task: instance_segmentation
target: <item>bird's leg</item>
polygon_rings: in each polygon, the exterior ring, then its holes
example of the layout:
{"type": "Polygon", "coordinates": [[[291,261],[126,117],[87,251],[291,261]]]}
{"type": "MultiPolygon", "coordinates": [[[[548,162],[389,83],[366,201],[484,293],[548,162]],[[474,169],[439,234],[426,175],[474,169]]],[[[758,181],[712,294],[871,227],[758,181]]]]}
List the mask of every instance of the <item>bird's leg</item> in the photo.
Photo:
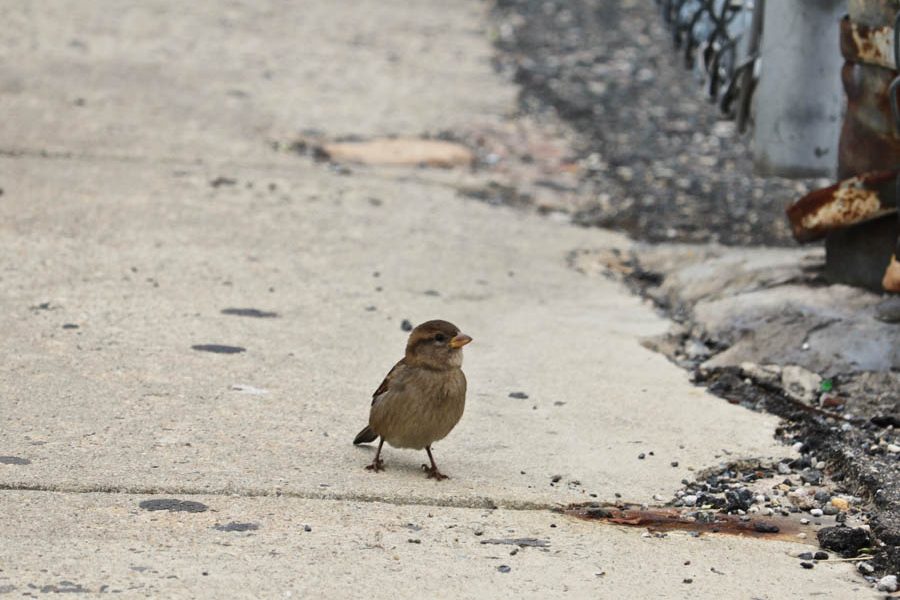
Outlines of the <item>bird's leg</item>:
{"type": "Polygon", "coordinates": [[[373,462],[365,468],[374,472],[384,471],[383,461],[380,457],[380,455],[384,441],[384,437],[380,437],[379,444],[373,462]]]}
{"type": "Polygon", "coordinates": [[[424,464],[422,466],[423,470],[427,473],[428,478],[432,478],[439,481],[441,480],[448,479],[448,477],[440,472],[435,462],[429,445],[425,448],[429,458],[431,465],[430,467],[424,464]]]}

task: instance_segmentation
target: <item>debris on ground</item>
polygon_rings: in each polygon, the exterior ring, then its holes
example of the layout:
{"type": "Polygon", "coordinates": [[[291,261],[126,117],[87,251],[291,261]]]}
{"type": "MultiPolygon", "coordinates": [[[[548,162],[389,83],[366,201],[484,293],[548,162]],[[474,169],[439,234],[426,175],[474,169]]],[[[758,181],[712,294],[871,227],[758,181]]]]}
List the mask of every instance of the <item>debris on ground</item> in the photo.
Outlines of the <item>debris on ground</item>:
{"type": "Polygon", "coordinates": [[[895,420],[900,411],[899,328],[874,317],[880,298],[865,290],[819,284],[820,259],[800,257],[805,251],[639,244],[630,252],[602,250],[574,252],[569,265],[582,272],[619,279],[650,300],[674,321],[669,334],[645,341],[647,346],[663,353],[690,372],[694,382],[730,402],[784,418],[780,436],[800,453],[799,458],[772,464],[760,464],[749,470],[732,464],[698,477],[677,494],[672,506],[703,506],[727,514],[802,514],[801,523],[824,528],[818,538],[823,547],[850,556],[870,547],[872,574],[885,575],[900,571],[900,467],[900,437],[895,420]],[[710,349],[710,355],[688,351],[694,342],[710,349]]]}

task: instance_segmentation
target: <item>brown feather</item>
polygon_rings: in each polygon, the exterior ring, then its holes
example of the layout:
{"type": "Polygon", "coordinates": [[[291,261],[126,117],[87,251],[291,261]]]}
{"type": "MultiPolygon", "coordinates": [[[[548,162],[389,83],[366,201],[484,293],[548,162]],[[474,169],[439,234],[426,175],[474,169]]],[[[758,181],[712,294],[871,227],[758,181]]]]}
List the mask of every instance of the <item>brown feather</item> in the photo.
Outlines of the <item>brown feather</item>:
{"type": "Polygon", "coordinates": [[[419,325],[410,334],[404,358],[396,363],[373,394],[368,425],[357,436],[353,443],[366,443],[381,437],[382,441],[399,448],[430,448],[432,443],[444,438],[456,426],[464,412],[467,382],[461,369],[462,359],[461,346],[472,340],[466,336],[462,345],[452,343],[461,331],[448,321],[434,320],[419,325]]]}
{"type": "Polygon", "coordinates": [[[380,385],[373,394],[371,405],[374,405],[377,397],[385,392],[389,390],[390,381],[392,377],[397,371],[400,366],[406,364],[406,359],[403,358],[394,365],[385,377],[380,385]]]}

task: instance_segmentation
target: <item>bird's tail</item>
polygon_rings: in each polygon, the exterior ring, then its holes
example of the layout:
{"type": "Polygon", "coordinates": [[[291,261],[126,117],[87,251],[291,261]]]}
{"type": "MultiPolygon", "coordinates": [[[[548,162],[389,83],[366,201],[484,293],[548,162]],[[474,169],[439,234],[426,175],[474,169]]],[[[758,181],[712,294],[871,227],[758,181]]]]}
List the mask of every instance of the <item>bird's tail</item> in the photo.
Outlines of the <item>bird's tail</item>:
{"type": "Polygon", "coordinates": [[[368,426],[360,431],[354,439],[353,442],[354,445],[362,444],[366,443],[370,443],[376,440],[379,436],[368,426]]]}

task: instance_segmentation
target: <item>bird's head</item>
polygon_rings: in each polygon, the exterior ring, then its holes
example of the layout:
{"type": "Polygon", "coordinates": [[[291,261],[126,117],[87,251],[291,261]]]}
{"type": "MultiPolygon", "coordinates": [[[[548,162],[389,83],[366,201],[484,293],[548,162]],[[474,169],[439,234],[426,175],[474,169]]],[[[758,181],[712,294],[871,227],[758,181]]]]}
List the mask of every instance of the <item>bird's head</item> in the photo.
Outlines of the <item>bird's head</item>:
{"type": "Polygon", "coordinates": [[[410,334],[406,349],[406,359],[408,363],[434,369],[442,370],[461,367],[462,362],[462,347],[472,341],[471,337],[461,333],[457,327],[451,323],[441,320],[432,320],[418,325],[410,334]]]}

